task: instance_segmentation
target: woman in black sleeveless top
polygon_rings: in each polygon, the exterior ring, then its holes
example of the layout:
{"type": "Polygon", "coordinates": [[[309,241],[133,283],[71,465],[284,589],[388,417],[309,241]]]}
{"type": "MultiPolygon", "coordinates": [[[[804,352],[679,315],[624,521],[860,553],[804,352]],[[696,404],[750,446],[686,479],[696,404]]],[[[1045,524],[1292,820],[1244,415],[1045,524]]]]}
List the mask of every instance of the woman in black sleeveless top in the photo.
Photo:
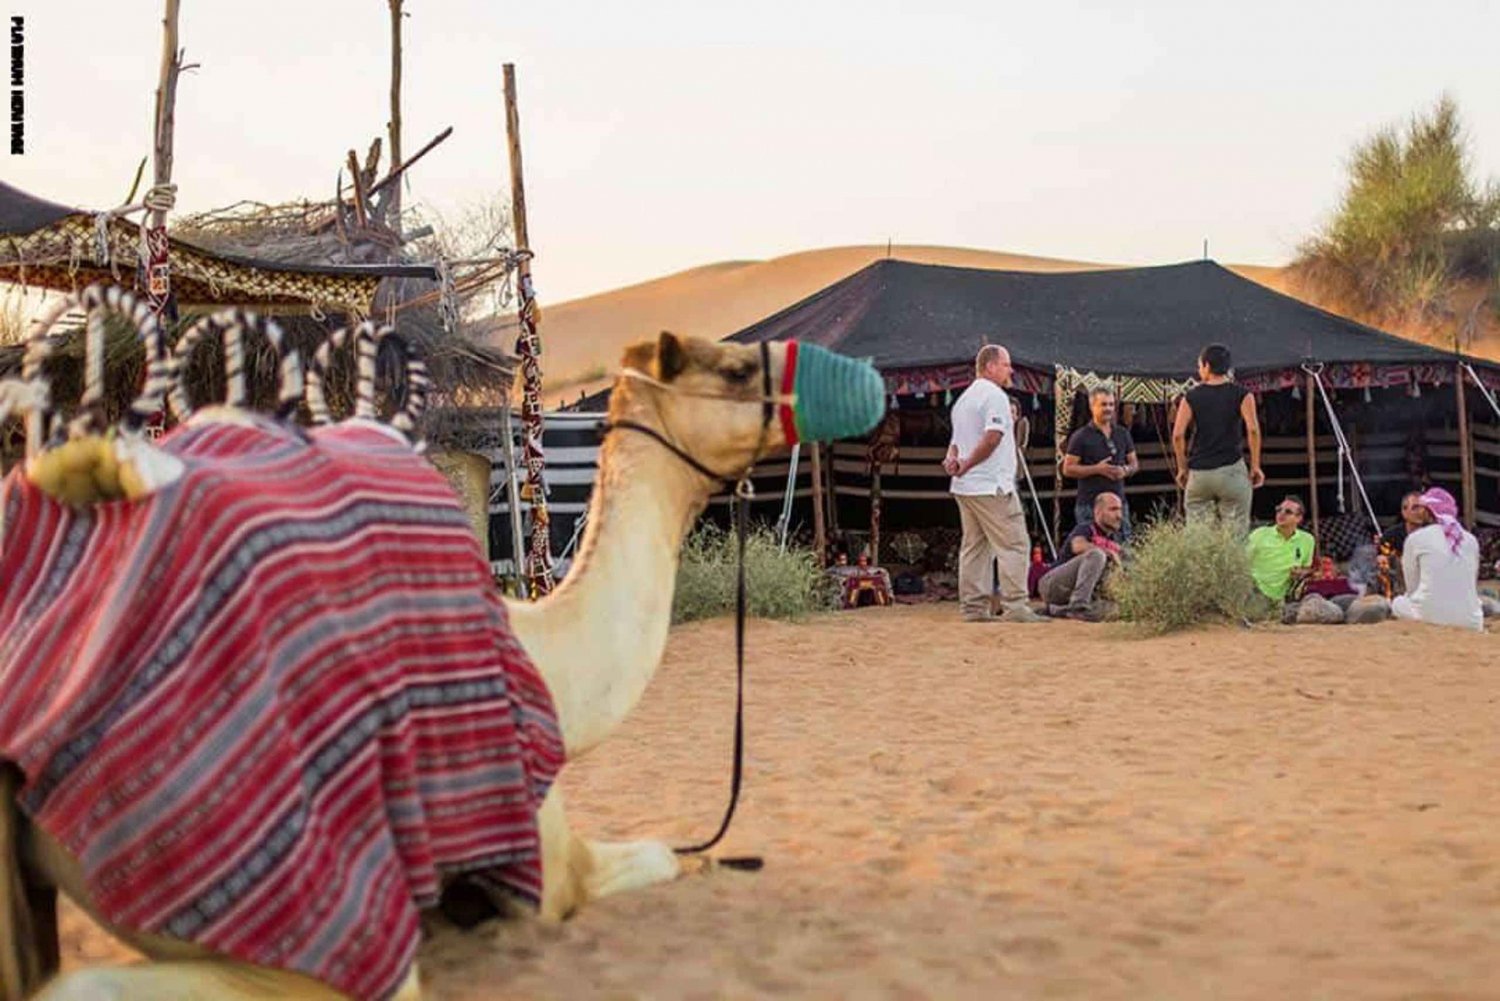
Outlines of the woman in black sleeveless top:
{"type": "Polygon", "coordinates": [[[1260,462],[1261,436],[1254,395],[1230,379],[1230,350],[1218,343],[1205,348],[1199,359],[1200,384],[1187,392],[1178,408],[1173,432],[1178,484],[1185,489],[1186,514],[1190,522],[1216,518],[1234,525],[1241,534],[1248,533],[1252,492],[1265,482],[1260,462]],[[1197,428],[1190,455],[1186,447],[1189,425],[1197,428]],[[1241,431],[1249,446],[1248,469],[1243,454],[1241,431]]]}

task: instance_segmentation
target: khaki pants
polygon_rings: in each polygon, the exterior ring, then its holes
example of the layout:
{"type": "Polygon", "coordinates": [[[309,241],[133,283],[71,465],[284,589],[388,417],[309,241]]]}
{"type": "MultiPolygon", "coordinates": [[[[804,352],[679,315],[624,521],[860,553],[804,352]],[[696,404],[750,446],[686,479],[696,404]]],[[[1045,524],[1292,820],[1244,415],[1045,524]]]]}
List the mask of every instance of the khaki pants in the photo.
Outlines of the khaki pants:
{"type": "Polygon", "coordinates": [[[1108,556],[1102,549],[1092,548],[1049,571],[1041,578],[1038,587],[1042,599],[1052,611],[1062,607],[1084,607],[1094,602],[1097,589],[1108,567],[1108,556]]]}
{"type": "Polygon", "coordinates": [[[962,542],[959,557],[959,590],[960,610],[966,617],[993,613],[991,559],[998,559],[1001,603],[1005,605],[1024,603],[1027,596],[1026,573],[1029,541],[1023,506],[1017,491],[1008,494],[990,495],[954,495],[960,511],[962,530],[962,542]]]}
{"type": "Polygon", "coordinates": [[[1249,533],[1252,487],[1245,462],[1241,460],[1234,464],[1209,470],[1190,470],[1184,499],[1187,519],[1190,523],[1217,519],[1233,527],[1242,536],[1249,533]]]}

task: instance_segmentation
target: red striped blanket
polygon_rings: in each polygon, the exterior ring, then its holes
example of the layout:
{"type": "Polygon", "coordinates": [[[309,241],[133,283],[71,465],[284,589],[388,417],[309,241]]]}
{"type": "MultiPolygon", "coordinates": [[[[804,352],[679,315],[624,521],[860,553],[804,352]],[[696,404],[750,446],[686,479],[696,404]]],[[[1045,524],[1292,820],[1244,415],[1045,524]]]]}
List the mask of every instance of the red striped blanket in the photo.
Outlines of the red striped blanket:
{"type": "Polygon", "coordinates": [[[357,998],[383,998],[400,985],[418,944],[418,910],[434,905],[446,878],[469,872],[535,903],[542,889],[536,812],[563,759],[551,696],[515,639],[461,506],[445,480],[409,448],[370,426],[338,426],[311,434],[269,423],[252,427],[206,426],[181,430],[161,443],[187,463],[184,478],[147,499],[76,510],[53,501],[15,472],[3,482],[4,538],[0,556],[0,756],[18,763],[26,776],[22,808],[78,857],[103,917],[124,927],[176,936],[255,964],[307,973],[357,998]]]}

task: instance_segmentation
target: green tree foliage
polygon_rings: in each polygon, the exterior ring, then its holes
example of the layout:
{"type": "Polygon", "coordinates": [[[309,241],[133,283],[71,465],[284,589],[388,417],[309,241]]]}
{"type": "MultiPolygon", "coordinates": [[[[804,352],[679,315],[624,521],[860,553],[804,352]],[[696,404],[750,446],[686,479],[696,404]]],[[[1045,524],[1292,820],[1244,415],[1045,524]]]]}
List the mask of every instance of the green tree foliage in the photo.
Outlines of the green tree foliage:
{"type": "Polygon", "coordinates": [[[1298,262],[1303,271],[1355,306],[1389,318],[1429,318],[1443,312],[1458,281],[1479,279],[1493,286],[1500,267],[1500,183],[1480,183],[1473,175],[1467,141],[1456,103],[1445,94],[1429,113],[1416,115],[1404,128],[1386,127],[1356,146],[1349,160],[1347,186],[1337,210],[1322,231],[1303,246],[1298,262]]]}

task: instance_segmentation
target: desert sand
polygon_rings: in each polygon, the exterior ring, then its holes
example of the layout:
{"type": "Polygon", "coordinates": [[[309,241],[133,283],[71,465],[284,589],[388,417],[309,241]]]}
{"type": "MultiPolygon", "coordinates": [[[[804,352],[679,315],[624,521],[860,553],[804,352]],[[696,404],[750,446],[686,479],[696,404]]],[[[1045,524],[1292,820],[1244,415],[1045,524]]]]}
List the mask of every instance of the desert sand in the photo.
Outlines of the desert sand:
{"type": "MultiPolygon", "coordinates": [[[[1411,625],[1223,628],[1145,639],[1123,626],[1057,622],[1034,626],[959,624],[953,603],[840,613],[797,624],[752,622],[749,633],[746,788],[723,854],[763,854],[763,872],[718,871],[602,901],[560,927],[525,920],[492,925],[426,947],[420,960],[435,999],[748,998],[1495,998],[1500,986],[1500,637],[1411,625]]],[[[692,840],[714,829],[726,795],[731,736],[733,623],[719,620],[674,629],[662,671],[621,733],[563,776],[576,826],[595,837],[692,840]]],[[[72,913],[65,942],[71,963],[119,951],[72,913]]]]}

